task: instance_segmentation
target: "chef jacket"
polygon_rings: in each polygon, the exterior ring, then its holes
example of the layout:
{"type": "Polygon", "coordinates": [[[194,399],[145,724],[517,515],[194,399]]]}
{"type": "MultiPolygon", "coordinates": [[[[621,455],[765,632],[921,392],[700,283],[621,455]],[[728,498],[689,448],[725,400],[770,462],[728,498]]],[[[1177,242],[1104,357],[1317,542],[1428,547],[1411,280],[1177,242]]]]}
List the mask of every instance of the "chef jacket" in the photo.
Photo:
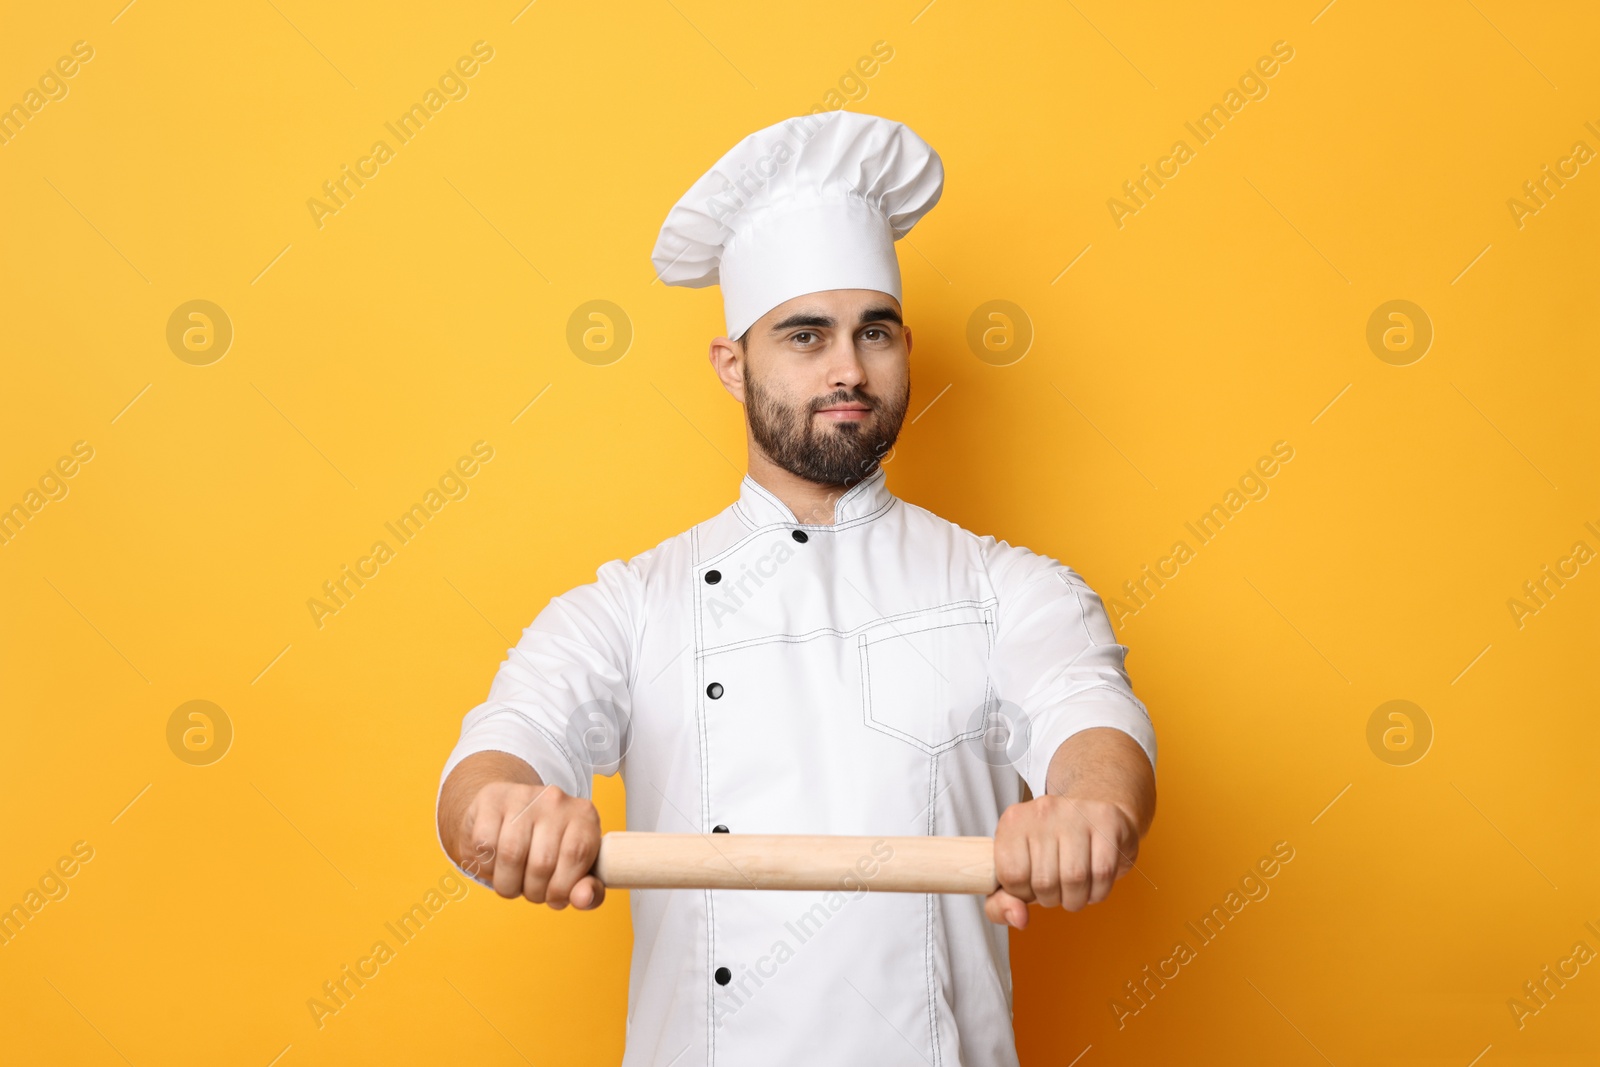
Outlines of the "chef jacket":
{"type": "MultiPolygon", "coordinates": [[[[440,781],[469,753],[511,752],[570,795],[590,797],[592,773],[624,775],[627,828],[634,831],[860,835],[993,835],[999,814],[1029,791],[1043,796],[1050,757],[1065,737],[1092,726],[1124,730],[1155,763],[1153,723],[1134,694],[1102,602],[1077,573],[1054,559],[963,529],[891,494],[881,467],[836,500],[833,525],[800,524],[786,505],[747,474],[734,505],[631,559],[599,566],[596,580],[551,599],[500,666],[486,700],[468,713],[440,781]]],[[[986,921],[982,896],[871,892],[871,878],[890,845],[876,844],[837,891],[632,890],[633,945],[623,1067],[779,1067],[790,1064],[985,1066],[1015,1065],[1007,927],[986,921]]]]}

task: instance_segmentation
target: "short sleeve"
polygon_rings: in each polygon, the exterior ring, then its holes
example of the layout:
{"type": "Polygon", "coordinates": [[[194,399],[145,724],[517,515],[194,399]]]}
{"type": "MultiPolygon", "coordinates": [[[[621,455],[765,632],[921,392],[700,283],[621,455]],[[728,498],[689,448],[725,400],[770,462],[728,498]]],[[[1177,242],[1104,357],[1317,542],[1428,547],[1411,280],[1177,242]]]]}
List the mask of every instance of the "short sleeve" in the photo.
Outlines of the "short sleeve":
{"type": "Polygon", "coordinates": [[[1028,722],[1029,744],[1015,765],[1035,797],[1044,795],[1049,764],[1058,747],[1071,735],[1091,727],[1113,727],[1131,736],[1146,753],[1154,773],[1157,743],[1148,710],[1134,694],[1124,665],[1127,648],[1117,642],[1101,599],[1074,570],[1046,556],[987,537],[982,539],[985,561],[998,598],[997,629],[990,670],[998,698],[1020,707],[1028,722]]]}
{"type": "Polygon", "coordinates": [[[616,774],[630,739],[631,688],[644,584],[638,561],[613,560],[599,567],[596,580],[553,598],[529,625],[498,668],[485,701],[470,710],[463,719],[460,736],[441,773],[438,790],[463,758],[482,751],[501,751],[524,759],[544,782],[574,796],[591,797],[593,774],[616,774]]]}

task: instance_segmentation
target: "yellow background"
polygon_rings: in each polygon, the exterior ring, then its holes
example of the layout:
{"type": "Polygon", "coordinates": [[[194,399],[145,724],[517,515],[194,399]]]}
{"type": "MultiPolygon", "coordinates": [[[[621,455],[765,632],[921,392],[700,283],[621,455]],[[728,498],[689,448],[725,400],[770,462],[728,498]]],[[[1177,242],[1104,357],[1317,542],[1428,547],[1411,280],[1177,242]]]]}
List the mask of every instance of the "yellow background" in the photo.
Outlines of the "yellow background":
{"type": "MultiPolygon", "coordinates": [[[[1600,124],[1594,13],[1503,2],[1179,5],[830,2],[769,9],[686,0],[360,6],[269,0],[217,5],[111,0],[13,10],[0,41],[0,103],[19,100],[78,39],[95,54],[0,152],[4,387],[0,394],[0,506],[11,506],[81,439],[95,455],[0,553],[2,704],[0,906],[19,901],[77,840],[95,855],[0,953],[0,1061],[97,1064],[615,1063],[621,1055],[629,940],[625,894],[586,916],[472,894],[449,905],[321,1030],[305,1004],[448,871],[431,822],[439,768],[510,644],[551,596],[723,509],[743,472],[743,421],[703,360],[721,322],[719,293],[656,284],[648,256],[664,213],[697,175],[745,133],[819,105],[877,40],[894,50],[849,106],[906,121],[944,157],[945,198],[902,246],[916,414],[887,468],[893,491],[963,525],[1063,559],[1111,598],[1280,439],[1295,459],[1119,633],[1160,735],[1160,807],[1139,868],[1085,913],[1040,913],[1014,941],[1018,1041],[1025,1063],[1579,1064],[1597,1056],[1600,968],[1591,962],[1520,1029],[1506,1002],[1600,927],[1594,667],[1600,584],[1592,562],[1519,628],[1506,604],[1597,525],[1594,304],[1600,174],[1591,162],[1520,229],[1506,202],[1600,124]],[[305,605],[479,439],[496,450],[469,486],[320,630],[305,605]],[[1270,887],[1120,1030],[1110,1004],[1280,840],[1296,850],[1270,887]],[[1281,39],[1295,57],[1121,229],[1106,204],[1281,39]],[[306,205],[480,39],[495,57],[321,229],[306,205]],[[995,367],[967,348],[968,317],[992,298],[1023,307],[1036,334],[1025,359],[995,367]],[[1424,359],[1393,367],[1367,347],[1367,318],[1392,298],[1419,304],[1436,332],[1424,359]],[[236,735],[219,763],[191,767],[167,747],[168,717],[195,698],[224,708],[236,735]],[[236,336],[219,362],[191,366],[167,347],[168,316],[194,298],[223,307],[236,336]],[[625,357],[596,367],[567,348],[568,315],[595,298],[622,306],[635,333],[625,357]],[[1422,707],[1435,735],[1421,761],[1394,767],[1367,747],[1367,719],[1394,698],[1422,707]]],[[[620,825],[621,784],[604,779],[596,795],[610,826],[620,825]]]]}

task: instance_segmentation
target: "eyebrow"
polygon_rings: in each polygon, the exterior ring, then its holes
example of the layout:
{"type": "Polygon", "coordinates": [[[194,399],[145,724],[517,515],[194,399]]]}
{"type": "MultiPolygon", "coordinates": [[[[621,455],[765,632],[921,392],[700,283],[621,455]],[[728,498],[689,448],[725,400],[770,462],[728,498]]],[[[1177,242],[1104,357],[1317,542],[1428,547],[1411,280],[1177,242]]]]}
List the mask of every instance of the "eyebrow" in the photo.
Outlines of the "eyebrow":
{"type": "MultiPolygon", "coordinates": [[[[798,327],[832,328],[838,325],[837,320],[831,316],[814,312],[798,312],[773,325],[770,332],[778,333],[798,327]]],[[[885,304],[864,309],[859,317],[858,326],[879,321],[890,321],[903,326],[901,315],[892,307],[885,304]]]]}

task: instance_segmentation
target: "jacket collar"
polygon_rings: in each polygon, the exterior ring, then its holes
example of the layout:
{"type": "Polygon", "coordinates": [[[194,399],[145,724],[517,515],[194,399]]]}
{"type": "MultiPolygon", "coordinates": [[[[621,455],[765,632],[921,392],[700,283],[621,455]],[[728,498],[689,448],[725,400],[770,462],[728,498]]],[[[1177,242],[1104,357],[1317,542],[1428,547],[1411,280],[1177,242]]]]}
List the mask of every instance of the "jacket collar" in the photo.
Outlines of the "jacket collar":
{"type": "Polygon", "coordinates": [[[746,473],[741,483],[739,498],[735,505],[736,510],[748,525],[756,529],[774,524],[825,530],[875,518],[889,509],[896,499],[887,487],[885,470],[880,465],[869,477],[851,486],[834,503],[834,525],[800,523],[786,504],[746,473]]]}

